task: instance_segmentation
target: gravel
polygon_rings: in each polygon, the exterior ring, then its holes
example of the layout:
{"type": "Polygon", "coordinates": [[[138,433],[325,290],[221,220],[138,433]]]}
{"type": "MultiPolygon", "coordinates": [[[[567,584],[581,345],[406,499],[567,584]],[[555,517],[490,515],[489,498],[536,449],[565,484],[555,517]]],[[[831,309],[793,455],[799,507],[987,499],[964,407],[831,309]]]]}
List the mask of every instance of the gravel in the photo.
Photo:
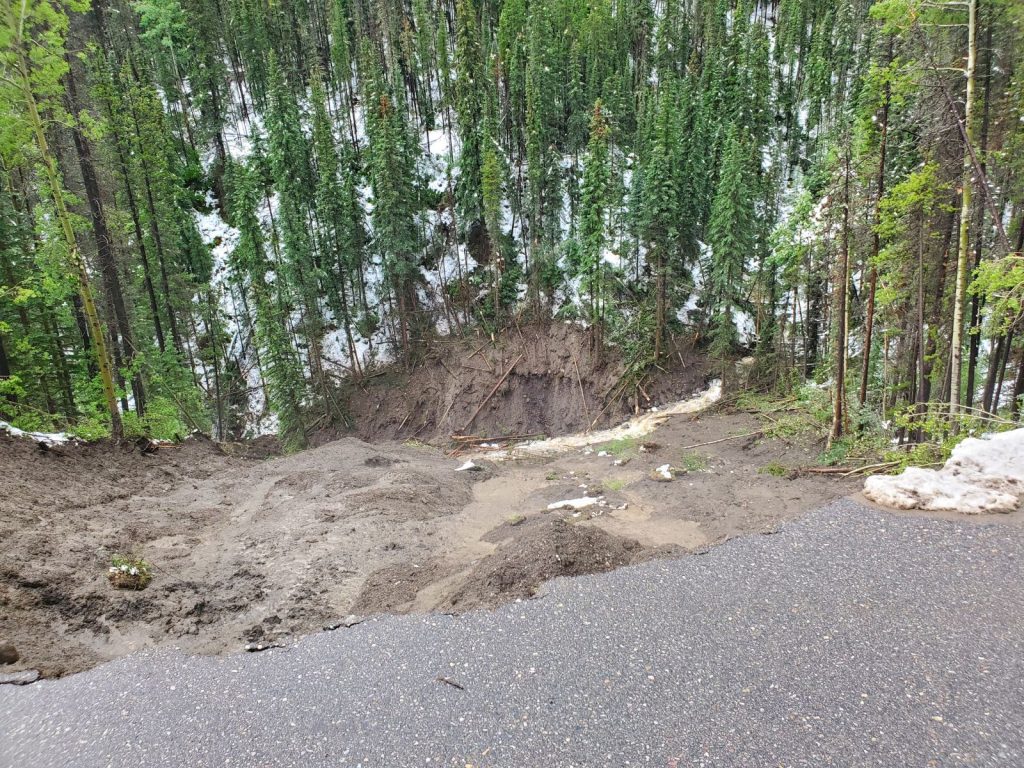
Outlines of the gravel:
{"type": "Polygon", "coordinates": [[[438,615],[373,618],[350,628],[310,636],[287,648],[207,658],[166,650],[139,653],[71,677],[22,687],[0,686],[0,766],[260,766],[456,766],[460,768],[554,766],[1017,766],[1024,765],[1024,532],[1015,525],[964,523],[882,514],[845,499],[783,527],[777,535],[743,537],[707,552],[549,584],[539,599],[457,617],[438,615]]]}

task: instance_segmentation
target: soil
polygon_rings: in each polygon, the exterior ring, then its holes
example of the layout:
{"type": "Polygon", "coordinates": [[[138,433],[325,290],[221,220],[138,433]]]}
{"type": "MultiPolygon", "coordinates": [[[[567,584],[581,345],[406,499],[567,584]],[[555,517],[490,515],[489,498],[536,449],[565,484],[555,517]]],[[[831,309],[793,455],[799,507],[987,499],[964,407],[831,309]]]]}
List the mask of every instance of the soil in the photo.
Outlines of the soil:
{"type": "MultiPolygon", "coordinates": [[[[553,456],[489,462],[486,452],[473,458],[480,471],[454,471],[466,458],[449,455],[448,431],[551,432],[581,423],[569,413],[574,396],[583,420],[592,419],[601,397],[620,375],[612,370],[582,390],[591,397],[585,410],[576,377],[553,366],[575,356],[585,377],[606,364],[582,359],[586,338],[569,328],[553,350],[529,352],[530,365],[506,381],[511,391],[494,395],[495,409],[471,425],[466,420],[498,380],[508,339],[481,353],[493,356],[491,374],[472,373],[447,385],[448,404],[424,387],[437,370],[409,374],[407,390],[368,386],[364,406],[381,397],[380,409],[362,421],[367,436],[412,437],[401,423],[419,419],[440,446],[390,439],[374,443],[348,436],[287,457],[270,456],[271,441],[225,446],[197,438],[144,455],[136,446],[65,444],[44,452],[30,440],[0,435],[0,643],[11,643],[20,657],[5,672],[35,669],[50,677],[76,672],[142,648],[170,645],[201,654],[286,643],[300,635],[378,612],[466,611],[535,596],[549,578],[603,571],[651,558],[698,552],[735,536],[773,532],[781,522],[856,490],[860,481],[794,473],[781,477],[758,470],[811,464],[821,445],[740,438],[759,427],[753,415],[717,411],[671,417],[645,440],[567,450],[553,456]],[[106,578],[113,554],[142,556],[153,568],[153,581],[142,591],[114,589],[106,578]],[[553,503],[586,496],[602,498],[587,508],[548,510],[553,503]],[[665,464],[680,468],[672,482],[658,482],[654,469],[665,464]],[[694,449],[688,446],[730,438],[694,449]]],[[[645,388],[685,396],[703,384],[695,364],[645,388]]],[[[607,401],[620,416],[630,405],[607,401]]]]}
{"type": "Polygon", "coordinates": [[[701,388],[708,373],[702,358],[682,349],[673,352],[657,378],[646,380],[631,398],[626,396],[619,385],[625,368],[623,360],[608,351],[597,355],[587,331],[569,322],[507,330],[492,340],[484,336],[440,340],[411,372],[391,370],[368,379],[348,403],[358,435],[365,440],[414,439],[434,444],[445,443],[453,434],[489,436],[530,435],[560,435],[615,423],[650,405],[678,400],[701,388]]]}

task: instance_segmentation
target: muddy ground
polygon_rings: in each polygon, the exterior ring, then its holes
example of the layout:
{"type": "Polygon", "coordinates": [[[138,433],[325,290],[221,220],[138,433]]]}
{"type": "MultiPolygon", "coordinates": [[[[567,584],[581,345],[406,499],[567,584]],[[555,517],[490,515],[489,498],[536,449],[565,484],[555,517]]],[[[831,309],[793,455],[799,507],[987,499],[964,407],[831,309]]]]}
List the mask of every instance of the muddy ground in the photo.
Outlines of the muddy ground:
{"type": "Polygon", "coordinates": [[[738,412],[675,417],[641,444],[618,444],[554,457],[483,464],[482,471],[454,472],[463,460],[423,444],[371,444],[349,437],[295,455],[261,460],[225,454],[210,442],[193,440],[146,457],[133,448],[67,445],[44,454],[32,442],[0,436],[0,641],[14,643],[22,658],[3,672],[35,667],[50,677],[75,672],[144,647],[167,644],[202,653],[234,652],[250,644],[282,643],[355,614],[484,608],[533,595],[548,578],[606,570],[650,558],[698,551],[737,535],[771,532],[783,521],[855,489],[858,483],[821,476],[778,477],[758,471],[773,463],[794,467],[810,463],[821,446],[737,438],[693,450],[684,447],[757,430],[755,418],[738,412]],[[113,553],[138,553],[154,565],[152,585],[140,592],[114,590],[105,575],[113,553]],[[549,503],[588,495],[603,494],[603,503],[581,511],[546,511],[549,503]],[[652,479],[652,470],[667,463],[689,470],[668,483],[652,479]]]}

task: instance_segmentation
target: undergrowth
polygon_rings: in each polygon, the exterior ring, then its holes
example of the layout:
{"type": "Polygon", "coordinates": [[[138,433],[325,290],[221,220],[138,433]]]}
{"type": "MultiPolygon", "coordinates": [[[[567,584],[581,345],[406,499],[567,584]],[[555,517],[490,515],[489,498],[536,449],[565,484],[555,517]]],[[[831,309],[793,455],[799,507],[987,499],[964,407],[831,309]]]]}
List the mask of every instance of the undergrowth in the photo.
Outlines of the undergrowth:
{"type": "Polygon", "coordinates": [[[688,472],[700,472],[706,470],[708,466],[708,458],[701,454],[695,452],[691,452],[683,455],[681,459],[681,468],[688,472]]]}
{"type": "Polygon", "coordinates": [[[633,457],[638,453],[639,441],[635,438],[627,438],[620,438],[595,447],[598,452],[605,452],[617,458],[633,457]]]}
{"type": "MultiPolygon", "coordinates": [[[[736,408],[755,415],[761,423],[764,438],[819,443],[824,447],[817,457],[817,463],[824,466],[843,466],[871,468],[877,471],[897,473],[910,466],[940,466],[949,458],[955,446],[966,438],[1016,428],[1019,424],[970,409],[951,417],[945,404],[930,404],[929,408],[919,411],[912,406],[893,411],[884,420],[873,406],[859,406],[853,399],[849,404],[848,432],[840,438],[829,441],[832,416],[831,389],[825,386],[805,384],[785,393],[743,392],[736,399],[736,408]]],[[[762,474],[783,475],[789,470],[782,465],[774,463],[758,469],[762,474]]]]}

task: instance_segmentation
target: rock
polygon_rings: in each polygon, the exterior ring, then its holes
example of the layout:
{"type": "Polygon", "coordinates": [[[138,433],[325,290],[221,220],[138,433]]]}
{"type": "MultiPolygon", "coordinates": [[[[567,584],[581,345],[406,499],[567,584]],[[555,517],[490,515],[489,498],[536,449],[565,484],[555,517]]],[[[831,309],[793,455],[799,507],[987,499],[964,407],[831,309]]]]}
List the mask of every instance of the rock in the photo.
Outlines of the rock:
{"type": "Polygon", "coordinates": [[[476,464],[471,460],[467,460],[464,464],[454,470],[457,472],[466,471],[481,471],[484,469],[482,467],[476,464]]]}
{"type": "Polygon", "coordinates": [[[0,664],[6,665],[15,663],[19,660],[20,656],[14,645],[9,643],[0,643],[0,664]]]}
{"type": "Polygon", "coordinates": [[[661,482],[669,482],[673,480],[675,472],[669,464],[665,464],[652,471],[650,479],[661,482]]]}
{"type": "Polygon", "coordinates": [[[0,674],[0,685],[8,684],[11,685],[27,685],[35,682],[42,678],[39,670],[32,669],[12,673],[0,674]]]}
{"type": "Polygon", "coordinates": [[[244,650],[251,653],[260,652],[276,648],[284,648],[285,644],[274,642],[270,642],[266,643],[250,643],[244,646],[244,650]]]}
{"type": "Polygon", "coordinates": [[[346,628],[350,628],[365,621],[366,617],[353,614],[350,614],[338,621],[324,626],[324,631],[332,631],[343,627],[346,628]]]}

